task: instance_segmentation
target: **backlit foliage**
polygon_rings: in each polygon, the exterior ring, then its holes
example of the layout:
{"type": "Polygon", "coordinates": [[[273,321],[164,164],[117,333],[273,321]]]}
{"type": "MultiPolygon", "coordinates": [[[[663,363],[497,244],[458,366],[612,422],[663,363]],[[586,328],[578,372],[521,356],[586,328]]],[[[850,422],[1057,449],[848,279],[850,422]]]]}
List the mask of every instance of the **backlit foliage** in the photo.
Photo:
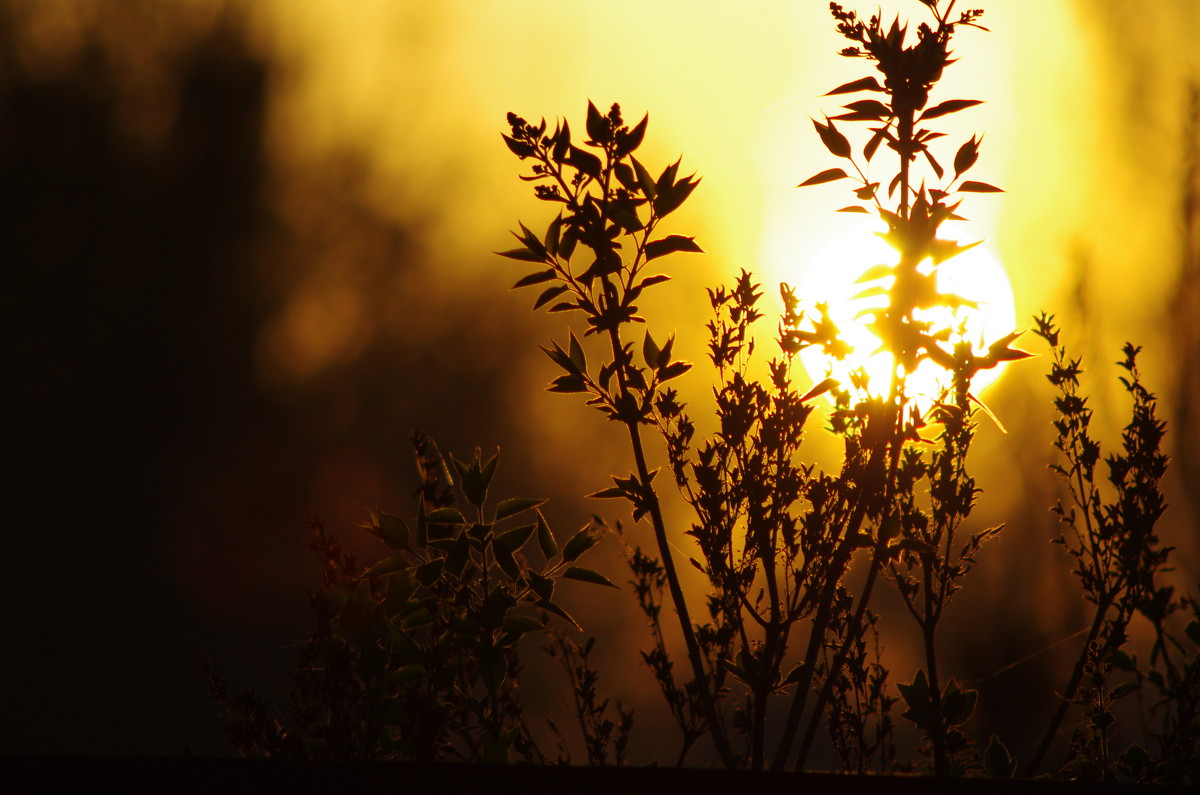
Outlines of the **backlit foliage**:
{"type": "MultiPolygon", "coordinates": [[[[637,157],[650,119],[628,125],[616,103],[605,112],[589,101],[582,136],[565,120],[532,122],[511,112],[503,139],[552,217],[538,233],[521,223],[506,257],[532,267],[514,286],[538,288],[533,306],[578,322],[563,340],[542,348],[558,370],[550,391],[581,395],[628,439],[633,468],[590,496],[627,502],[634,521],[650,526],[649,543],[627,533],[632,591],[650,632],[642,657],[679,732],[678,765],[710,748],[722,765],[735,768],[806,769],[819,733],[825,732],[844,770],[1008,777],[1039,773],[1070,711],[1085,717],[1088,728],[1059,746],[1061,776],[1086,780],[1197,781],[1200,619],[1177,625],[1198,604],[1159,583],[1169,556],[1153,530],[1165,507],[1160,486],[1167,463],[1159,448],[1165,430],[1129,346],[1121,363],[1134,408],[1119,451],[1106,458],[1111,489],[1096,483],[1102,448],[1089,434],[1090,408],[1077,392],[1080,363],[1068,358],[1050,318],[1037,319],[1037,334],[1049,344],[1064,498],[1055,510],[1084,595],[1096,616],[1064,691],[1041,694],[1053,713],[1034,758],[1019,761],[998,737],[968,726],[979,696],[950,675],[938,655],[938,625],[988,542],[1003,530],[971,523],[979,491],[967,465],[980,409],[971,384],[979,371],[1031,355],[1014,347],[1017,330],[984,349],[924,313],[966,303],[937,289],[937,267],[969,247],[940,236],[943,223],[958,220],[964,194],[996,193],[990,184],[963,179],[980,157],[978,135],[945,152],[933,121],[978,105],[978,100],[936,97],[956,32],[980,27],[981,10],[954,12],[955,0],[920,0],[927,18],[914,29],[830,6],[837,30],[850,42],[841,55],[867,61],[870,74],[835,88],[828,95],[868,94],[814,125],[822,145],[843,164],[805,179],[799,188],[849,179],[856,202],[840,210],[877,216],[898,258],[863,275],[865,311],[894,361],[886,384],[870,383],[866,372],[799,385],[793,375],[799,352],[811,348],[839,360],[849,348],[827,310],[782,285],[776,356],[754,368],[763,290],[748,271],[709,291],[708,355],[714,376],[712,436],[699,439],[694,415],[670,383],[693,369],[674,353],[674,337],[649,329],[637,306],[646,290],[670,280],[649,266],[671,254],[701,252],[693,237],[659,229],[699,185],[675,163],[652,170],[637,157]],[[1154,688],[1145,744],[1113,750],[1114,700],[1154,688]],[[950,373],[949,386],[925,409],[910,394],[908,378],[925,361],[950,373]],[[914,628],[920,662],[893,679],[884,641],[914,628]],[[814,433],[831,434],[842,449],[839,465],[827,470],[813,463],[804,443],[814,433]],[[1125,651],[1131,621],[1148,619],[1156,638],[1147,666],[1125,651]],[[692,511],[687,527],[667,527],[662,489],[676,488],[692,511]],[[887,625],[871,601],[886,584],[912,620],[887,625]],[[911,722],[921,736],[917,748],[897,750],[897,719],[911,722]],[[704,592],[687,595],[678,569],[685,564],[703,573],[704,592]],[[860,144],[842,130],[865,126],[860,144]],[[684,661],[670,639],[681,636],[684,661]]],[[[533,499],[508,499],[485,508],[497,459],[448,463],[422,440],[417,455],[425,479],[413,531],[397,517],[378,513],[366,528],[393,552],[364,570],[317,536],[329,573],[315,604],[319,628],[302,650],[289,729],[258,702],[215,688],[233,716],[229,727],[242,752],[317,757],[557,761],[540,750],[520,707],[521,638],[549,632],[551,654],[563,660],[589,763],[624,762],[633,716],[618,705],[615,721],[588,660],[594,642],[577,643],[562,633],[573,621],[557,600],[563,579],[612,586],[606,576],[575,563],[607,530],[596,517],[560,548],[533,499]]]]}

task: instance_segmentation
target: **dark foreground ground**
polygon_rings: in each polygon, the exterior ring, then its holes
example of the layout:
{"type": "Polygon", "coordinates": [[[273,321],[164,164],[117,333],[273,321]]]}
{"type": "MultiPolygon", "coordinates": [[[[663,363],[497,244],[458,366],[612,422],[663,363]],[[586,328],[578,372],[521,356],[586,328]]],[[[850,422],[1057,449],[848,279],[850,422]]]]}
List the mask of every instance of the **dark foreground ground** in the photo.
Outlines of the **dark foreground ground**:
{"type": "Polygon", "coordinates": [[[300,763],[234,759],[98,758],[26,756],[0,756],[0,780],[21,783],[21,791],[93,791],[109,788],[121,792],[221,793],[270,792],[283,794],[361,792],[440,793],[560,793],[564,795],[627,795],[632,792],[747,795],[868,793],[882,795],[907,795],[919,793],[1058,795],[1195,792],[1189,788],[976,779],[943,780],[911,777],[866,777],[816,773],[752,773],[718,770],[643,768],[595,768],[546,766],[376,763],[300,763]]]}

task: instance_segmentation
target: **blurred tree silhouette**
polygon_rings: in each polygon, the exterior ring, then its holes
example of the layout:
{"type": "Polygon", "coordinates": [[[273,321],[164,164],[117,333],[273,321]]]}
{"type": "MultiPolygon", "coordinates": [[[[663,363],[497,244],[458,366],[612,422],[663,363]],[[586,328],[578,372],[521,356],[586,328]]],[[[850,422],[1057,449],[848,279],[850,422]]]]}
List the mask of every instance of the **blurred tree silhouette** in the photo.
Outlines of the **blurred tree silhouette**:
{"type": "MultiPolygon", "coordinates": [[[[250,41],[246,3],[219,1],[170,7],[154,2],[47,3],[11,0],[0,6],[0,176],[5,186],[4,360],[9,379],[7,449],[17,467],[9,480],[4,593],[17,621],[0,660],[3,690],[0,751],[52,753],[179,753],[190,740],[198,751],[222,752],[199,666],[201,652],[239,659],[238,678],[278,681],[288,642],[299,635],[307,614],[297,599],[314,567],[306,549],[308,513],[318,510],[336,526],[361,519],[363,505],[403,493],[417,481],[407,458],[409,423],[432,422],[473,395],[496,393],[502,356],[481,356],[479,368],[449,370],[437,352],[460,347],[495,353],[507,343],[472,327],[412,331],[434,308],[416,311],[427,257],[411,234],[365,199],[353,156],[296,165],[273,157],[267,125],[278,67],[250,41]],[[347,348],[291,380],[272,378],[269,364],[295,364],[291,348],[270,348],[298,284],[337,258],[353,267],[365,317],[375,322],[347,348]]],[[[472,441],[494,437],[501,405],[476,406],[472,441]]],[[[311,334],[333,334],[327,315],[317,314],[311,334]]],[[[466,444],[453,430],[433,426],[449,446],[466,444]]]]}

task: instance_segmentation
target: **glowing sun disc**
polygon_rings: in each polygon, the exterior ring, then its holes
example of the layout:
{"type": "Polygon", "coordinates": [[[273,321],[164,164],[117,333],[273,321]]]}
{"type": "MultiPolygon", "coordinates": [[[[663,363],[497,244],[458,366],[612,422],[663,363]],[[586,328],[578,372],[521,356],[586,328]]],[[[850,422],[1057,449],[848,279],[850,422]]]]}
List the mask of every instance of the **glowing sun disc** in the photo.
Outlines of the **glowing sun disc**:
{"type": "MultiPolygon", "coordinates": [[[[800,359],[814,383],[831,375],[848,384],[849,373],[861,367],[867,371],[872,385],[889,385],[892,368],[892,354],[880,350],[881,341],[867,326],[871,317],[856,318],[863,309],[881,304],[852,298],[869,285],[855,282],[870,266],[896,263],[897,253],[870,231],[857,230],[836,241],[820,254],[798,284],[795,295],[809,308],[820,301],[828,304],[831,318],[855,351],[845,360],[837,363],[813,346],[801,352],[800,359]]],[[[1012,332],[1016,326],[1014,298],[1008,276],[996,256],[983,243],[947,261],[938,267],[938,291],[952,293],[977,303],[977,308],[965,306],[953,312],[944,308],[930,310],[921,318],[934,321],[934,328],[965,326],[965,339],[971,342],[978,355],[996,340],[1012,332]]],[[[927,360],[907,377],[908,393],[925,404],[951,383],[948,371],[927,360]]],[[[998,379],[1004,366],[980,371],[972,381],[972,393],[977,396],[998,379]]],[[[886,393],[887,386],[873,386],[871,392],[886,393]]]]}

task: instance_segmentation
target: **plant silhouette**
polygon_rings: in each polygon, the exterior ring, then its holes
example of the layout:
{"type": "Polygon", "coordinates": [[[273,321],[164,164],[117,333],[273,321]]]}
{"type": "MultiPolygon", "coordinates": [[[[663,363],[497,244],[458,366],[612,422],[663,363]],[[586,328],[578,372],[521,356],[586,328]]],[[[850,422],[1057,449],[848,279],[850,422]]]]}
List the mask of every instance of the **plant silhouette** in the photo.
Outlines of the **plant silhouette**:
{"type": "MultiPolygon", "coordinates": [[[[1000,190],[965,176],[979,160],[979,135],[946,150],[935,120],[979,105],[979,100],[937,96],[954,37],[964,28],[981,30],[979,9],[955,12],[955,0],[919,0],[926,20],[913,28],[829,5],[837,29],[850,43],[840,54],[870,63],[869,75],[833,88],[827,96],[866,95],[813,125],[821,144],[841,163],[799,183],[805,188],[849,179],[856,202],[839,210],[879,218],[896,258],[862,274],[864,314],[893,360],[884,384],[862,371],[801,386],[793,374],[799,352],[812,348],[832,362],[852,352],[827,309],[782,284],[776,354],[760,378],[754,366],[763,291],[749,271],[709,291],[708,354],[714,373],[712,436],[698,440],[695,416],[671,383],[695,369],[675,356],[674,337],[652,329],[637,303],[670,279],[649,266],[665,256],[702,251],[692,236],[663,231],[665,223],[700,184],[676,162],[652,170],[638,158],[650,118],[629,125],[616,103],[604,111],[589,101],[582,128],[509,114],[503,140],[552,216],[541,232],[520,223],[516,247],[499,253],[531,268],[514,286],[539,290],[532,306],[580,323],[542,349],[559,372],[548,389],[581,396],[627,439],[633,468],[590,496],[625,502],[635,524],[648,525],[648,543],[623,528],[634,596],[647,621],[650,645],[641,654],[679,731],[678,766],[706,743],[723,767],[806,770],[822,729],[844,770],[1008,777],[1041,771],[1070,711],[1088,722],[1068,741],[1056,775],[1085,780],[1196,782],[1200,627],[1196,602],[1159,582],[1170,557],[1153,530],[1163,511],[1164,426],[1137,367],[1137,348],[1126,346],[1122,381],[1134,405],[1118,452],[1107,457],[1109,488],[1096,481],[1101,446],[1090,436],[1087,400],[1077,393],[1080,362],[1069,359],[1050,316],[1036,319],[1036,334],[1049,346],[1063,500],[1056,508],[1063,545],[1096,616],[1060,698],[1044,693],[1052,714],[1034,757],[1019,761],[997,736],[968,726],[979,694],[961,685],[939,657],[938,624],[998,527],[979,528],[970,521],[980,493],[968,465],[979,413],[989,413],[971,390],[978,372],[1032,356],[1016,347],[1018,330],[983,348],[929,310],[955,311],[970,302],[937,289],[938,267],[970,247],[941,236],[967,196],[1000,190]],[[1153,687],[1160,701],[1148,712],[1144,744],[1114,749],[1115,701],[1153,687]],[[914,628],[919,667],[893,678],[884,640],[914,628]],[[944,369],[949,382],[928,405],[917,400],[909,379],[926,362],[944,369]],[[804,440],[829,433],[841,447],[840,463],[827,471],[811,461],[804,440]],[[1147,666],[1126,650],[1133,620],[1148,620],[1156,638],[1147,666]],[[675,486],[691,511],[686,527],[668,526],[661,490],[675,486]],[[874,606],[881,586],[890,587],[912,623],[886,622],[874,606]],[[919,743],[902,757],[897,751],[897,717],[916,727],[919,743]],[[685,563],[702,573],[702,593],[688,595],[680,570],[685,563]],[[853,123],[865,127],[861,144],[842,131],[853,123]],[[681,637],[683,662],[668,638],[681,637]]],[[[303,691],[291,730],[262,720],[266,708],[218,690],[245,753],[293,754],[338,755],[343,745],[371,758],[549,761],[524,719],[518,690],[520,638],[549,632],[551,653],[564,661],[589,763],[624,762],[633,720],[618,704],[614,722],[588,662],[594,640],[578,643],[563,633],[574,623],[555,596],[563,579],[612,586],[609,577],[575,562],[608,528],[596,517],[560,548],[533,500],[506,500],[484,510],[496,461],[444,459],[420,439],[417,456],[427,484],[418,501],[415,535],[396,517],[378,514],[367,527],[394,551],[365,570],[340,559],[323,534],[316,536],[331,572],[316,605],[324,655],[348,654],[343,673],[360,690],[303,691]],[[344,701],[359,709],[349,732],[333,728],[344,701]],[[527,524],[501,530],[501,522],[527,514],[527,524]]],[[[300,670],[333,672],[309,660],[300,670]]]]}

